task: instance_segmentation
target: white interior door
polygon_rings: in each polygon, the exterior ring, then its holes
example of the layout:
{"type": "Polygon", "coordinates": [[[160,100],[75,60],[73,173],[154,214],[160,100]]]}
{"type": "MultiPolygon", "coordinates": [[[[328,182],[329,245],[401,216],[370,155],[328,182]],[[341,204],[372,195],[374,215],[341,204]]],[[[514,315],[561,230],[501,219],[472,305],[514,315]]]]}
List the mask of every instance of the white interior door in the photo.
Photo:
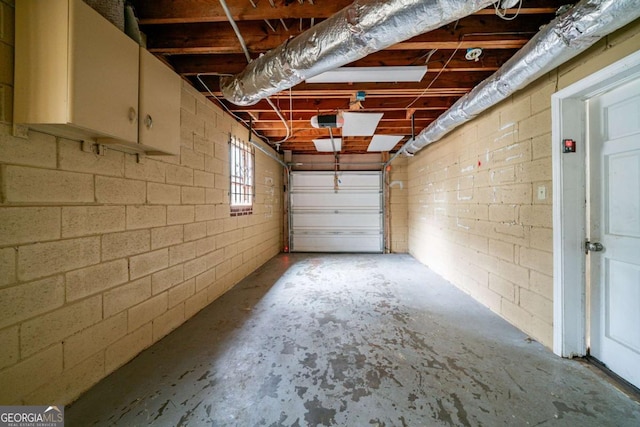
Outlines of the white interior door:
{"type": "Polygon", "coordinates": [[[640,79],[636,79],[589,100],[588,105],[590,175],[589,186],[590,207],[588,222],[591,242],[600,242],[603,247],[601,251],[589,251],[588,264],[590,272],[591,313],[590,328],[590,353],[610,369],[636,386],[640,388],[640,79]]]}
{"type": "Polygon", "coordinates": [[[383,252],[383,244],[382,178],[380,172],[355,172],[316,172],[292,172],[290,176],[290,242],[291,252],[383,252]]]}

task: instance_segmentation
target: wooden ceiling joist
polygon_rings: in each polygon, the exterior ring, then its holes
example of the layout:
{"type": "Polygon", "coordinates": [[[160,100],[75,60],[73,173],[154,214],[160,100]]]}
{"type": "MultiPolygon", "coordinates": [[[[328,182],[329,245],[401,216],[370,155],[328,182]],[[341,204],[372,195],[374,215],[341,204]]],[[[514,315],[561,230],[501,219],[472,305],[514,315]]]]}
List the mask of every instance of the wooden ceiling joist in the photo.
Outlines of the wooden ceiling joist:
{"type": "MultiPolygon", "coordinates": [[[[142,25],[153,25],[202,22],[226,22],[227,18],[222,8],[217,1],[187,0],[133,0],[134,4],[142,25]]],[[[347,6],[353,3],[353,0],[341,0],[323,1],[319,0],[313,3],[282,0],[275,1],[276,7],[272,7],[267,1],[255,1],[256,7],[254,8],[249,0],[233,2],[229,1],[229,8],[232,16],[237,21],[293,19],[328,18],[347,6]]],[[[523,5],[519,12],[522,15],[554,13],[557,8],[557,2],[552,0],[524,0],[523,5]]],[[[479,15],[494,15],[495,11],[491,7],[475,13],[479,15]]],[[[513,16],[518,9],[510,9],[505,12],[513,16]]]]}
{"type": "MultiPolygon", "coordinates": [[[[383,116],[376,130],[377,134],[400,135],[405,137],[395,146],[396,151],[414,130],[418,134],[453,104],[503,65],[545,25],[555,17],[556,10],[571,0],[522,0],[521,10],[511,9],[505,13],[514,20],[506,20],[497,16],[494,7],[489,7],[469,16],[362,58],[348,65],[354,67],[377,67],[427,65],[428,70],[421,82],[403,83],[309,84],[303,82],[270,98],[286,119],[290,135],[286,142],[287,128],[265,99],[252,106],[237,106],[223,99],[219,87],[220,76],[240,74],[247,67],[247,61],[236,36],[218,0],[132,0],[143,32],[147,35],[148,48],[166,62],[211,101],[233,112],[240,121],[252,120],[255,133],[268,139],[271,145],[300,154],[318,154],[311,139],[329,137],[328,130],[312,128],[309,121],[313,115],[348,111],[381,112],[383,116]],[[482,48],[483,52],[477,61],[465,59],[467,49],[482,48]],[[358,91],[364,92],[364,100],[355,101],[358,91]]],[[[275,48],[351,4],[353,0],[318,0],[301,2],[292,0],[225,0],[253,59],[275,48]]],[[[372,137],[344,137],[341,153],[365,153],[372,137]]],[[[342,133],[338,128],[334,133],[339,138],[342,133]]]]}

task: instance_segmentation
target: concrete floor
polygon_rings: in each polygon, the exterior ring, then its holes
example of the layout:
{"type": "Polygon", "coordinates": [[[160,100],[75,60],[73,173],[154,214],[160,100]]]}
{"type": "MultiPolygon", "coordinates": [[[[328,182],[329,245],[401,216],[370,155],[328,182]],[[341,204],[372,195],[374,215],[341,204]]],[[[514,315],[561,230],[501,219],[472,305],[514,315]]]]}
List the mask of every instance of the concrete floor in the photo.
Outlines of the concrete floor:
{"type": "Polygon", "coordinates": [[[66,410],[67,425],[170,426],[449,426],[547,425],[560,426],[640,426],[640,405],[627,397],[581,362],[560,359],[446,282],[407,255],[328,255],[280,254],[188,322],[90,390],[66,410]]]}

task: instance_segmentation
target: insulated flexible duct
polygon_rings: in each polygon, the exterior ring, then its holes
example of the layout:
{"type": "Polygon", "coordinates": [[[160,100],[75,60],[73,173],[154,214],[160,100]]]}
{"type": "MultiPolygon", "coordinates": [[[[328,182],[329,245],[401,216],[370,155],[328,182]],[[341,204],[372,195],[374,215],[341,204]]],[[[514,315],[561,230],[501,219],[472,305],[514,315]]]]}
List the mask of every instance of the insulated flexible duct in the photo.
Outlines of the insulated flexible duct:
{"type": "Polygon", "coordinates": [[[398,153],[413,154],[427,145],[440,139],[459,126],[471,120],[483,112],[585,50],[605,36],[640,17],[640,0],[583,0],[563,15],[555,19],[538,33],[497,71],[460,99],[448,110],[415,137],[414,141],[408,141],[398,153]]]}
{"type": "Polygon", "coordinates": [[[438,28],[448,23],[469,15],[494,3],[494,0],[357,0],[352,4],[324,21],[251,62],[244,71],[234,77],[222,77],[220,81],[221,90],[226,99],[237,105],[253,105],[262,99],[292,87],[311,77],[347,64],[412,37],[438,28]]]}

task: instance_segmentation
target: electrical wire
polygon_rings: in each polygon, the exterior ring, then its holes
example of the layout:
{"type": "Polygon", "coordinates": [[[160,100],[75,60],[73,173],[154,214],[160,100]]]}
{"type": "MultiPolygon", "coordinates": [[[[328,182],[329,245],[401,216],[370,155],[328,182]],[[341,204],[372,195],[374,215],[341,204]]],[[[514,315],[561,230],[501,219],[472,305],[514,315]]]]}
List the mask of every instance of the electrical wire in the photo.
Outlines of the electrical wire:
{"type": "Polygon", "coordinates": [[[440,70],[427,86],[410,104],[405,107],[405,110],[409,108],[417,102],[431,87],[439,77],[451,61],[455,55],[459,50],[464,41],[464,38],[468,36],[485,36],[508,35],[521,35],[530,34],[530,32],[495,32],[491,33],[471,33],[463,34],[460,41],[453,52],[447,60],[440,70]]]}
{"type": "Polygon", "coordinates": [[[279,144],[283,142],[286,142],[291,136],[291,129],[288,124],[286,120],[279,109],[273,103],[269,97],[265,98],[267,102],[273,109],[285,126],[287,132],[285,137],[281,140],[274,142],[274,144],[279,144]]]}
{"type": "Polygon", "coordinates": [[[413,105],[427,92],[439,77],[453,58],[459,49],[463,42],[464,34],[462,38],[453,52],[439,71],[436,75],[422,92],[410,103],[404,109],[409,109],[413,105]]]}
{"type": "MultiPolygon", "coordinates": [[[[228,75],[226,74],[216,74],[204,73],[200,73],[196,75],[197,79],[207,91],[211,97],[217,100],[220,105],[231,115],[246,126],[248,130],[250,127],[248,122],[244,119],[228,108],[222,101],[222,100],[211,91],[206,83],[201,79],[200,75],[228,75]]],[[[272,145],[271,144],[268,139],[254,132],[255,135],[268,145],[272,145]]]]}
{"type": "Polygon", "coordinates": [[[509,21],[516,19],[520,13],[522,6],[523,1],[519,0],[518,5],[517,11],[516,12],[513,16],[509,17],[506,16],[507,7],[502,9],[500,8],[501,0],[494,2],[495,11],[497,16],[504,20],[509,21]]]}
{"type": "Polygon", "coordinates": [[[289,102],[290,122],[290,126],[293,127],[293,107],[292,88],[289,88],[289,102]]]}
{"type": "MultiPolygon", "coordinates": [[[[249,64],[252,60],[248,48],[244,39],[227,5],[225,0],[218,0],[225,13],[229,22],[233,29],[249,64]]],[[[275,142],[274,144],[278,144],[287,141],[291,136],[291,130],[286,120],[280,111],[269,98],[266,98],[267,103],[271,106],[284,125],[286,130],[286,135],[284,139],[275,142]]],[[[204,85],[212,96],[219,100],[215,95],[213,95],[206,85],[204,85]]],[[[225,107],[226,111],[230,111],[226,106],[225,107]]],[[[272,6],[275,7],[274,3],[271,1],[272,6]]],[[[198,80],[202,83],[202,81],[198,76],[198,80]]],[[[232,113],[234,117],[238,117],[237,115],[232,113]]],[[[244,123],[247,123],[243,120],[244,123]]]]}

